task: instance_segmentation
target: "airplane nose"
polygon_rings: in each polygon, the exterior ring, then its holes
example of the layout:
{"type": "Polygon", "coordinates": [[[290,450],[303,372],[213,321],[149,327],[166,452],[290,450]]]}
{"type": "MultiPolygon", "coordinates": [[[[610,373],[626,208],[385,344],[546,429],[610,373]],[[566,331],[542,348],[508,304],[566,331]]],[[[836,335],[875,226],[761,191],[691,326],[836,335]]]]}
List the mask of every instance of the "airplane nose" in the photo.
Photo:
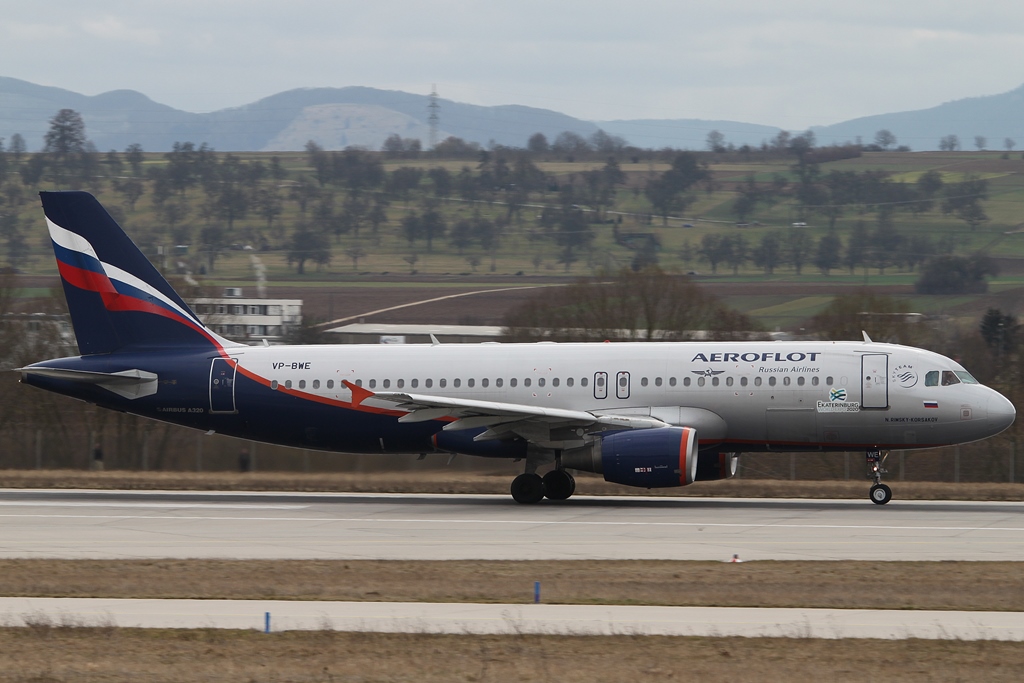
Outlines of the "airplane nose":
{"type": "Polygon", "coordinates": [[[989,398],[987,411],[988,413],[988,421],[994,429],[993,434],[996,434],[1008,428],[1014,421],[1016,413],[1013,403],[997,392],[992,392],[995,394],[989,398]]]}

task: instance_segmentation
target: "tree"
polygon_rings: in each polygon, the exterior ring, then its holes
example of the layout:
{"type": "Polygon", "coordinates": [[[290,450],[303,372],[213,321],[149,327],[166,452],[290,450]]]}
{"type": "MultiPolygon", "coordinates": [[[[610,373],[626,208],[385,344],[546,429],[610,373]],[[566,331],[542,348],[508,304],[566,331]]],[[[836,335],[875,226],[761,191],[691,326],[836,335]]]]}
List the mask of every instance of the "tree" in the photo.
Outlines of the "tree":
{"type": "Polygon", "coordinates": [[[200,232],[199,240],[201,252],[206,256],[209,272],[213,272],[215,268],[215,264],[217,259],[228,250],[229,241],[229,237],[228,233],[222,225],[212,225],[203,228],[200,232]]]}
{"type": "Polygon", "coordinates": [[[858,221],[852,230],[849,238],[847,242],[846,251],[844,256],[843,263],[849,270],[850,274],[853,274],[858,266],[864,265],[866,267],[869,242],[869,233],[863,221],[858,221]]]}
{"type": "Polygon", "coordinates": [[[712,130],[707,134],[706,141],[706,146],[708,150],[714,153],[724,153],[726,150],[724,134],[717,130],[712,130]]]}
{"type": "Polygon", "coordinates": [[[921,294],[969,294],[984,293],[988,286],[986,278],[996,273],[995,263],[987,256],[976,254],[969,257],[942,255],[929,259],[922,268],[921,274],[915,285],[916,291],[921,294]]]}
{"type": "Polygon", "coordinates": [[[960,144],[959,137],[953,133],[942,138],[939,143],[939,149],[942,151],[958,151],[960,148],[960,144]]]}
{"type": "Polygon", "coordinates": [[[288,246],[287,258],[289,265],[295,262],[297,269],[297,274],[301,275],[305,273],[304,266],[306,261],[311,260],[319,266],[328,264],[331,258],[329,238],[322,232],[305,223],[301,223],[294,232],[288,246]]]}
{"type": "Polygon", "coordinates": [[[987,139],[985,136],[977,135],[974,137],[974,141],[976,148],[980,151],[985,151],[987,144],[987,139]]]}
{"type": "Polygon", "coordinates": [[[836,296],[826,308],[812,318],[808,327],[819,339],[832,340],[863,340],[863,332],[867,332],[873,340],[908,344],[913,343],[915,334],[919,334],[922,326],[908,323],[904,315],[907,311],[905,303],[892,297],[877,294],[866,287],[850,293],[836,296]]]}
{"type": "Polygon", "coordinates": [[[897,143],[897,138],[892,132],[886,129],[877,130],[875,137],[875,144],[882,148],[883,150],[887,150],[897,143]]]}
{"type": "Polygon", "coordinates": [[[814,260],[814,264],[825,276],[829,275],[831,270],[839,267],[841,263],[842,241],[835,229],[830,229],[818,242],[814,260]]]}
{"type": "Polygon", "coordinates": [[[707,233],[702,238],[700,247],[698,249],[698,254],[708,262],[711,268],[713,274],[717,274],[717,267],[720,262],[727,260],[732,246],[731,241],[728,237],[715,233],[707,233]]]}
{"type": "Polygon", "coordinates": [[[134,143],[125,148],[125,155],[128,163],[132,170],[132,175],[137,178],[142,176],[142,164],[144,160],[144,154],[142,146],[138,143],[134,143]]]}
{"type": "Polygon", "coordinates": [[[16,133],[11,136],[9,143],[9,152],[14,157],[15,163],[20,163],[21,158],[25,155],[27,150],[25,141],[22,135],[18,133],[16,133]]]}
{"type": "Polygon", "coordinates": [[[352,261],[354,271],[358,269],[358,261],[368,255],[367,251],[361,246],[356,245],[345,249],[345,253],[352,261]]]}
{"type": "Polygon", "coordinates": [[[88,150],[84,121],[79,113],[71,109],[61,109],[50,121],[50,127],[44,137],[44,153],[50,156],[53,162],[53,170],[58,184],[65,175],[74,175],[80,165],[81,158],[88,150]]]}
{"type": "Polygon", "coordinates": [[[758,245],[753,251],[753,260],[756,265],[763,268],[765,273],[769,275],[773,274],[775,269],[780,263],[782,256],[782,240],[779,235],[778,231],[771,231],[763,235],[758,245]]]}
{"type": "Polygon", "coordinates": [[[1016,141],[1013,139],[1008,137],[1005,138],[1003,143],[1004,147],[1007,151],[1007,153],[1012,152],[1016,145],[1016,141]]]}
{"type": "Polygon", "coordinates": [[[967,223],[972,231],[989,219],[981,205],[981,201],[988,198],[988,180],[970,176],[966,181],[945,186],[942,207],[942,212],[948,215],[952,214],[967,223]]]}
{"type": "Polygon", "coordinates": [[[706,163],[700,160],[694,153],[682,152],[673,159],[672,167],[660,176],[647,182],[645,193],[658,215],[662,216],[663,223],[667,225],[668,216],[675,212],[682,213],[696,198],[684,195],[697,183],[708,180],[711,176],[706,163]]]}
{"type": "Polygon", "coordinates": [[[1017,338],[1020,332],[1020,325],[1014,316],[1002,313],[1000,309],[994,308],[989,308],[981,320],[979,327],[979,332],[990,350],[998,356],[1011,353],[1015,350],[1017,343],[1017,338]]]}
{"type": "Polygon", "coordinates": [[[537,132],[530,136],[527,143],[527,150],[535,154],[541,154],[546,153],[550,150],[550,146],[546,136],[542,132],[537,132]]]}
{"type": "Polygon", "coordinates": [[[797,275],[801,275],[803,266],[810,256],[814,249],[815,244],[814,239],[807,230],[800,228],[790,228],[786,235],[784,247],[785,255],[789,262],[793,265],[797,275]]]}

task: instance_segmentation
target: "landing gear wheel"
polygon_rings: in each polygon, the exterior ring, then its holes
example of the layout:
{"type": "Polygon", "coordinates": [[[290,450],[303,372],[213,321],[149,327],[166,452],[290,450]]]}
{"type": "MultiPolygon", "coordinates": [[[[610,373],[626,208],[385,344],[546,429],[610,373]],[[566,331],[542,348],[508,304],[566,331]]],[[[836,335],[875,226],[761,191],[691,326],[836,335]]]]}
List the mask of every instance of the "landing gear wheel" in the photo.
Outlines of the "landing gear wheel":
{"type": "Polygon", "coordinates": [[[575,480],[567,471],[555,469],[544,475],[543,479],[544,495],[551,500],[564,500],[570,497],[575,491],[575,480]]]}
{"type": "Polygon", "coordinates": [[[885,505],[892,499],[892,493],[891,488],[884,484],[876,484],[870,488],[869,496],[873,503],[880,505],[885,505]]]}
{"type": "Polygon", "coordinates": [[[545,496],[545,489],[544,482],[540,476],[534,473],[525,473],[516,477],[511,484],[511,495],[516,502],[524,504],[533,504],[539,502],[545,496]]]}

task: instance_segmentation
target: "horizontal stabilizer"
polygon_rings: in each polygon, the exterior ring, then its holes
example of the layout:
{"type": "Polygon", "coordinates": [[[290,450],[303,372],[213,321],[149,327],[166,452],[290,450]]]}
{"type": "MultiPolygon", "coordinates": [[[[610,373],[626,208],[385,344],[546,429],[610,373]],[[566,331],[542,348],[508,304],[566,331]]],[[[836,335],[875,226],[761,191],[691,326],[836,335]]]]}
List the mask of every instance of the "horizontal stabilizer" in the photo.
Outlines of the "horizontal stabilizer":
{"type": "Polygon", "coordinates": [[[135,399],[155,394],[158,386],[158,375],[143,370],[133,369],[112,373],[107,373],[48,367],[35,367],[29,366],[15,369],[25,375],[30,374],[65,381],[90,384],[94,384],[128,399],[135,399]]]}

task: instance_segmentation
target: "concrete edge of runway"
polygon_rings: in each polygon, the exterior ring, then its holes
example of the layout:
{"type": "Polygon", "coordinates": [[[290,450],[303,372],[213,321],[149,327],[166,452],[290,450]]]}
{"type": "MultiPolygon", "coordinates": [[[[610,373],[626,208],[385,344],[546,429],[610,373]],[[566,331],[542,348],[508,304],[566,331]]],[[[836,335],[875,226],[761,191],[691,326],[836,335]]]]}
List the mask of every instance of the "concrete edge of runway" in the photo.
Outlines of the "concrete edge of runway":
{"type": "Polygon", "coordinates": [[[58,598],[0,598],[0,626],[13,627],[31,626],[228,629],[269,631],[312,630],[402,633],[592,636],[624,636],[647,635],[721,637],[848,638],[1024,641],[1024,613],[839,609],[734,608],[592,605],[285,601],[58,598]]]}

